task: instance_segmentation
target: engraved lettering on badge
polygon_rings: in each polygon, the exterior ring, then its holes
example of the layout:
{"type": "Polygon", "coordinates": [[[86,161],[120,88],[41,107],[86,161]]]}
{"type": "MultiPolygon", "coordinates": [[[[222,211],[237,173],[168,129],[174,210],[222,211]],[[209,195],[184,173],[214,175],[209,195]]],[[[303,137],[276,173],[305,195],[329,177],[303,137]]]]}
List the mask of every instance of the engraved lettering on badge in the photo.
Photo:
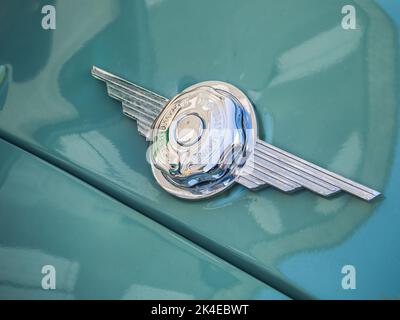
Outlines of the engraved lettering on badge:
{"type": "Polygon", "coordinates": [[[181,108],[186,108],[190,106],[191,106],[192,102],[190,101],[191,97],[187,97],[189,98],[185,98],[181,100],[178,102],[178,106],[181,108]]]}
{"type": "Polygon", "coordinates": [[[183,102],[179,101],[179,102],[174,103],[163,117],[162,122],[161,120],[160,129],[163,131],[169,130],[168,129],[172,120],[175,115],[177,110],[182,107],[182,103],[186,103],[187,102],[183,102]]]}

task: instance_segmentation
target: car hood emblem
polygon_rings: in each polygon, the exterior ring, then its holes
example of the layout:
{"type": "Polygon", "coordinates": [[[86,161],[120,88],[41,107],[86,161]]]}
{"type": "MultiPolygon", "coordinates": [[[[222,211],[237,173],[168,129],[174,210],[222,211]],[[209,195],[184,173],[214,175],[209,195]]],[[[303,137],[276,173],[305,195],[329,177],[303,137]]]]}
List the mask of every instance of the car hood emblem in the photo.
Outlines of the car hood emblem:
{"type": "Polygon", "coordinates": [[[272,186],[284,192],[292,192],[305,188],[324,196],[330,196],[342,190],[368,201],[378,196],[379,192],[324,169],[278,148],[259,139],[257,133],[257,119],[251,102],[242,91],[230,84],[218,81],[209,81],[196,84],[184,90],[170,100],[94,66],[91,74],[96,78],[106,82],[109,96],[122,102],[122,110],[125,115],[136,120],[139,133],[150,141],[149,158],[154,176],[162,188],[177,197],[188,199],[201,199],[213,196],[238,183],[252,190],[257,190],[263,187],[272,186]]]}

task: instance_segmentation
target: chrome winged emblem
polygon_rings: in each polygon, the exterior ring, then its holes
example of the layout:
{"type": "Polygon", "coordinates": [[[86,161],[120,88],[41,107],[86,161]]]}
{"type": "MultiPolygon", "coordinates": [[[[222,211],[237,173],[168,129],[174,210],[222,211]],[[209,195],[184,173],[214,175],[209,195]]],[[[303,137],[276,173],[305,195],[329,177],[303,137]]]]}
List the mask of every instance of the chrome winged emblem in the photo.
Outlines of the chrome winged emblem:
{"type": "Polygon", "coordinates": [[[257,190],[263,187],[272,186],[284,192],[292,192],[305,188],[324,196],[330,196],[342,190],[368,201],[378,196],[379,192],[324,169],[265,142],[259,139],[257,133],[257,121],[253,106],[244,93],[237,88],[227,83],[216,81],[202,82],[188,88],[170,100],[155,93],[127,81],[97,67],[92,67],[92,76],[106,82],[109,96],[122,102],[122,110],[125,115],[137,121],[138,132],[151,142],[149,158],[154,176],[162,188],[177,197],[189,199],[201,199],[215,195],[238,183],[252,190],[257,190]]]}

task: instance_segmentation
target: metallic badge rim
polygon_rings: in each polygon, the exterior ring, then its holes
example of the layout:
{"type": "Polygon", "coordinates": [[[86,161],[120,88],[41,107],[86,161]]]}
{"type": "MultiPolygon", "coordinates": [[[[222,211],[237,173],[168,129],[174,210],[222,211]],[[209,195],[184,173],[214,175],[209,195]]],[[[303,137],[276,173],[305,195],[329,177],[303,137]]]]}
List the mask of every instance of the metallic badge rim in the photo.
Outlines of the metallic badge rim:
{"type": "MultiPolygon", "coordinates": [[[[209,87],[218,90],[224,91],[232,95],[238,101],[248,114],[250,118],[251,128],[249,138],[246,144],[246,151],[249,156],[253,153],[258,136],[257,120],[255,110],[251,102],[241,90],[233,85],[222,81],[206,81],[195,84],[187,88],[172,98],[164,108],[165,110],[184,94],[202,87],[209,87]]],[[[158,168],[157,169],[151,160],[151,166],[153,175],[160,186],[169,193],[180,198],[191,200],[200,200],[213,197],[231,188],[237,181],[236,181],[239,174],[239,169],[232,173],[232,178],[226,184],[216,184],[213,189],[204,189],[202,194],[194,191],[196,190],[184,189],[171,183],[158,168]]],[[[153,128],[157,127],[158,121],[161,116],[161,112],[153,124],[153,128]]]]}

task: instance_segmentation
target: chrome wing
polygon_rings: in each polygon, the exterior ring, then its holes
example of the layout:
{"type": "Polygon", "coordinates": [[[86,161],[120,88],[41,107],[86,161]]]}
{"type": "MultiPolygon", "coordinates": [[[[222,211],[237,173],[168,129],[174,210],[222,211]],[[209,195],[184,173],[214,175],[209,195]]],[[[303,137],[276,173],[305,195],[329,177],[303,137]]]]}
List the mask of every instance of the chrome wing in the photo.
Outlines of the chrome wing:
{"type": "Polygon", "coordinates": [[[149,134],[153,123],[163,108],[169,101],[168,99],[157,94],[125,80],[97,67],[93,66],[91,73],[96,78],[105,82],[106,83],[109,96],[122,102],[122,109],[124,114],[129,117],[136,120],[139,133],[144,136],[148,140],[152,139],[149,134]]]}
{"type": "Polygon", "coordinates": [[[345,191],[365,200],[369,201],[378,196],[379,192],[348,179],[329,171],[280,149],[261,140],[257,140],[254,153],[246,163],[242,170],[237,182],[250,189],[257,190],[263,187],[270,185],[284,192],[293,192],[305,188],[323,196],[330,196],[341,191],[345,191]]]}

